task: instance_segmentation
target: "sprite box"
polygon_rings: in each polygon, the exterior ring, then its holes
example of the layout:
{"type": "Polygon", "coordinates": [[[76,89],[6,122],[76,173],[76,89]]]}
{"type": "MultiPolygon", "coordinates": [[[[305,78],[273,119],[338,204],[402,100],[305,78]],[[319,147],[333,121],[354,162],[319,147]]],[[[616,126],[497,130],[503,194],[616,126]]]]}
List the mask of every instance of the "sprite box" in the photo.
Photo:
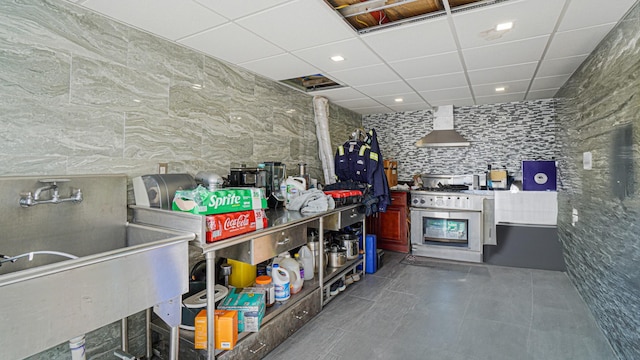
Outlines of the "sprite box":
{"type": "Polygon", "coordinates": [[[199,185],[196,189],[190,190],[177,190],[172,204],[172,210],[178,211],[189,212],[194,214],[205,215],[226,213],[267,208],[267,202],[259,188],[228,188],[216,190],[209,190],[199,185]]]}

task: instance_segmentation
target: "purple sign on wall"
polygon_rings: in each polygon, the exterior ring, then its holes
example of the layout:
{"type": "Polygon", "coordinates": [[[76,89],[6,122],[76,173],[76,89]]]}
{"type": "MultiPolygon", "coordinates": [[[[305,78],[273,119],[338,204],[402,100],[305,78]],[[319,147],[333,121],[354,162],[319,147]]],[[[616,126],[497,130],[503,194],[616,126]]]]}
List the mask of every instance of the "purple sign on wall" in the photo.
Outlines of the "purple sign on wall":
{"type": "Polygon", "coordinates": [[[523,177],[523,190],[536,191],[556,191],[557,188],[556,183],[556,162],[552,160],[550,161],[522,161],[523,177]]]}

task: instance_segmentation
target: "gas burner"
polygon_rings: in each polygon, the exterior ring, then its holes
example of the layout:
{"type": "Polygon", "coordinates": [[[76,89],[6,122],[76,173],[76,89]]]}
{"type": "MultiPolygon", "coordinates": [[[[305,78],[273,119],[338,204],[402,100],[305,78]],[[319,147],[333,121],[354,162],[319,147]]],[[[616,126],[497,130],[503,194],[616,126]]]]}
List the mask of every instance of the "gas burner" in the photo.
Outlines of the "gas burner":
{"type": "Polygon", "coordinates": [[[459,192],[470,189],[467,185],[442,185],[440,183],[438,187],[422,187],[416,190],[420,191],[439,192],[459,192]]]}

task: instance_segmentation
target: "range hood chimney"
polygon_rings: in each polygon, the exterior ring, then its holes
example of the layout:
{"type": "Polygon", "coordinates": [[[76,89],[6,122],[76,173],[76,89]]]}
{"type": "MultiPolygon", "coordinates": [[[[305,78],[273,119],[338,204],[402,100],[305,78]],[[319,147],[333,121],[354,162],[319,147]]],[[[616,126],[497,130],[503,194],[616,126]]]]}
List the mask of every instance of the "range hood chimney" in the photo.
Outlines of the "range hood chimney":
{"type": "Polygon", "coordinates": [[[453,105],[444,105],[436,108],[434,112],[434,129],[428,134],[418,140],[415,144],[418,147],[459,147],[470,146],[470,143],[464,137],[454,130],[453,105]]]}

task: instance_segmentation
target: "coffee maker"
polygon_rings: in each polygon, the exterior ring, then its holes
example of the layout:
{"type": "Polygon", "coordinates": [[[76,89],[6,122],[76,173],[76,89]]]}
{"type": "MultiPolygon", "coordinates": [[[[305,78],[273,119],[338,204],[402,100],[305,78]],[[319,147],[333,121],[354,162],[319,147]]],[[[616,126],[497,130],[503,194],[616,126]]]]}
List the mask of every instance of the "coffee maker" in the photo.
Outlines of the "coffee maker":
{"type": "Polygon", "coordinates": [[[286,167],[284,163],[280,162],[263,162],[258,165],[258,169],[264,170],[266,178],[265,190],[266,189],[265,195],[267,199],[268,207],[273,208],[282,207],[284,199],[280,194],[280,185],[286,178],[286,167]]]}

